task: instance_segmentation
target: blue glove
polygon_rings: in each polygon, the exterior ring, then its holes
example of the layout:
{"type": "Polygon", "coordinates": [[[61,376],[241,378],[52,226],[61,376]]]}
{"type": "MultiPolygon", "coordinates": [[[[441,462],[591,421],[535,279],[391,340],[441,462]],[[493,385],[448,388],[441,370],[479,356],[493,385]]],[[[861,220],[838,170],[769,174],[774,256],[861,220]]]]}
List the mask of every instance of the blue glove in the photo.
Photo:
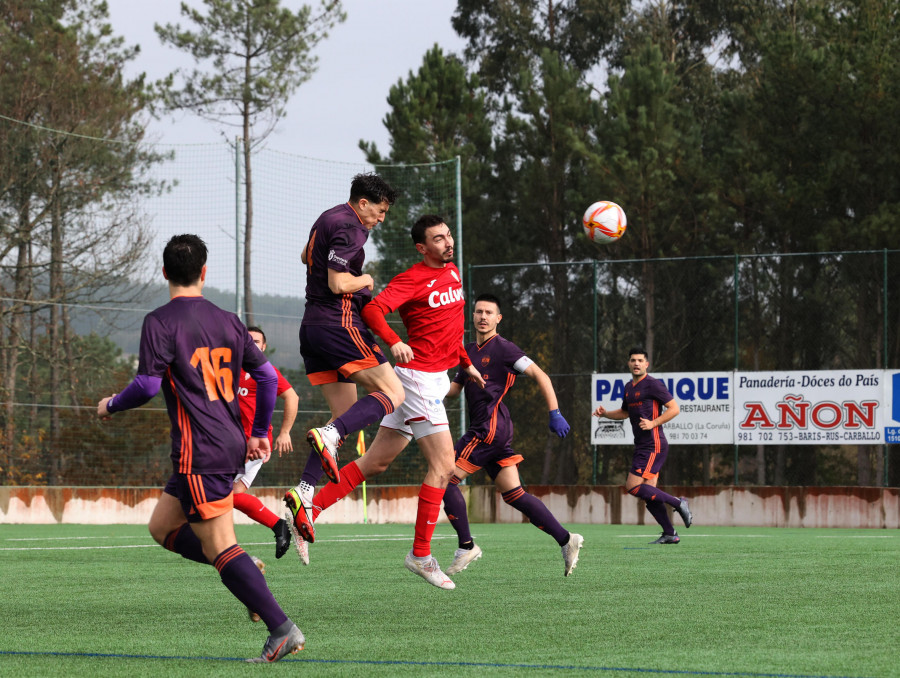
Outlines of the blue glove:
{"type": "Polygon", "coordinates": [[[570,430],[570,426],[560,412],[558,408],[549,412],[549,427],[551,431],[561,438],[564,438],[570,430]]]}

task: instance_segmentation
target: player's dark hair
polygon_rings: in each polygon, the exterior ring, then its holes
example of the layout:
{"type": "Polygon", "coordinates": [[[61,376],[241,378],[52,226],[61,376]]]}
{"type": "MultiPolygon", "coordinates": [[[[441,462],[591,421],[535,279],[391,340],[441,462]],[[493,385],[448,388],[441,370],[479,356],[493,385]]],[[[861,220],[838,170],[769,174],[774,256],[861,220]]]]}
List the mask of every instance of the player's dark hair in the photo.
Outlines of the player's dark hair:
{"type": "Polygon", "coordinates": [[[479,295],[475,300],[476,304],[481,301],[492,303],[496,305],[499,313],[501,313],[502,309],[500,301],[498,297],[492,294],[488,293],[484,293],[479,295]]]}
{"type": "Polygon", "coordinates": [[[644,347],[640,346],[636,346],[629,349],[628,356],[629,360],[633,355],[643,355],[645,359],[649,362],[649,355],[647,351],[644,347]]]}
{"type": "Polygon", "coordinates": [[[207,247],[205,243],[199,236],[191,234],[175,235],[170,239],[164,249],[163,256],[163,264],[167,279],[177,286],[185,287],[195,284],[199,279],[203,268],[207,260],[207,247]]]}
{"type": "Polygon", "coordinates": [[[262,329],[257,326],[250,326],[246,328],[248,332],[254,332],[259,333],[262,337],[262,343],[267,344],[266,336],[262,329]]]}
{"type": "Polygon", "coordinates": [[[365,198],[377,205],[386,200],[389,205],[393,205],[398,195],[398,191],[391,187],[380,175],[373,173],[362,173],[354,176],[351,183],[350,198],[350,202],[358,202],[361,198],[365,198]]]}
{"type": "Polygon", "coordinates": [[[426,239],[425,232],[428,228],[446,223],[443,217],[431,214],[427,214],[420,217],[413,225],[410,232],[412,239],[415,244],[424,244],[426,239]]]}

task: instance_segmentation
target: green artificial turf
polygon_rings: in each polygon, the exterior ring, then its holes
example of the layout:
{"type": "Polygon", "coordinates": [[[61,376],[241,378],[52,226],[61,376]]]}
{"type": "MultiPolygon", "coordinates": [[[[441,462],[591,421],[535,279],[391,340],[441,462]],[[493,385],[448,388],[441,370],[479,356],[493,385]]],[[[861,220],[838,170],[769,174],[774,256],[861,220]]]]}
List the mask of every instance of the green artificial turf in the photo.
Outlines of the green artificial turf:
{"type": "MultiPolygon", "coordinates": [[[[647,526],[569,525],[586,539],[575,573],[564,579],[560,549],[550,537],[527,524],[471,526],[485,556],[454,577],[455,591],[441,591],[408,572],[402,564],[413,538],[411,525],[321,525],[308,568],[301,565],[293,550],[276,561],[270,530],[257,526],[237,528],[242,546],[267,562],[267,579],[276,598],[307,636],[306,650],[272,667],[251,666],[235,660],[259,654],[266,637],[265,626],[248,622],[245,611],[221,584],[215,569],[187,561],[153,544],[143,526],[0,526],[0,593],[4,620],[0,637],[0,674],[33,676],[254,675],[259,671],[324,676],[702,675],[815,676],[870,678],[899,676],[900,534],[893,531],[692,527],[682,530],[679,545],[648,545],[659,534],[647,526]]],[[[435,533],[434,555],[446,567],[457,544],[449,526],[441,524],[435,533]]]]}

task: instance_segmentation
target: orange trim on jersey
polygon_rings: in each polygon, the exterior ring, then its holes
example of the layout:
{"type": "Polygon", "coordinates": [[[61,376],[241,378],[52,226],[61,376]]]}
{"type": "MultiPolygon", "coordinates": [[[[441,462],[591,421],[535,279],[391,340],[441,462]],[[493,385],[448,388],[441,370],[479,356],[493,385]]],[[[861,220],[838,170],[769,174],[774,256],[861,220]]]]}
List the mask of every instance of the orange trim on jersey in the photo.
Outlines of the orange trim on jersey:
{"type": "Polygon", "coordinates": [[[342,376],[348,377],[357,372],[366,369],[378,366],[380,364],[373,354],[372,356],[356,360],[342,365],[338,370],[342,376]]]}
{"type": "Polygon", "coordinates": [[[495,334],[487,340],[482,344],[480,345],[476,344],[476,350],[479,351],[484,347],[486,346],[496,338],[500,336],[499,334],[495,334]]]}
{"type": "Polygon", "coordinates": [[[497,461],[497,465],[501,467],[506,467],[515,466],[524,461],[524,456],[517,454],[497,461]]]}
{"type": "Polygon", "coordinates": [[[172,367],[168,367],[166,373],[169,379],[171,389],[176,402],[176,418],[181,440],[179,452],[179,472],[186,475],[190,474],[192,466],[192,433],[189,416],[183,406],[177,390],[171,368],[172,367]]]}
{"type": "Polygon", "coordinates": [[[196,505],[197,510],[203,520],[208,520],[230,512],[234,509],[233,494],[231,492],[228,496],[214,501],[196,505]]]}
{"type": "MultiPolygon", "coordinates": [[[[647,478],[653,475],[649,470],[652,469],[656,456],[661,452],[661,443],[659,427],[655,427],[652,431],[652,435],[654,444],[654,448],[648,460],[642,477],[647,478]]],[[[651,407],[651,421],[655,419],[659,416],[659,403],[654,400],[651,407]]]]}
{"type": "Polygon", "coordinates": [[[316,386],[331,383],[336,383],[338,380],[338,370],[327,370],[306,375],[311,385],[316,386]]]}
{"type": "Polygon", "coordinates": [[[202,478],[200,475],[192,474],[187,474],[187,480],[193,504],[198,507],[198,513],[199,511],[199,506],[203,505],[207,503],[206,499],[205,490],[202,483],[202,478]]]}
{"type": "Polygon", "coordinates": [[[463,449],[460,453],[457,462],[458,465],[459,460],[468,460],[468,459],[473,451],[482,441],[475,436],[463,449]]]}
{"type": "Polygon", "coordinates": [[[473,464],[467,460],[461,458],[456,460],[456,466],[462,470],[470,474],[478,471],[482,468],[473,464]]]}
{"type": "Polygon", "coordinates": [[[485,443],[492,443],[496,432],[497,420],[497,413],[499,409],[499,405],[503,398],[515,382],[516,376],[510,373],[507,373],[507,379],[505,389],[498,399],[493,412],[492,412],[489,431],[485,438],[485,443]]]}
{"type": "Polygon", "coordinates": [[[310,269],[313,268],[313,260],[312,253],[314,245],[317,232],[314,230],[311,235],[308,242],[306,249],[306,254],[307,264],[310,269]]]}
{"type": "Polygon", "coordinates": [[[361,225],[363,222],[361,218],[358,213],[349,201],[346,204],[348,205],[357,217],[361,225]]]}

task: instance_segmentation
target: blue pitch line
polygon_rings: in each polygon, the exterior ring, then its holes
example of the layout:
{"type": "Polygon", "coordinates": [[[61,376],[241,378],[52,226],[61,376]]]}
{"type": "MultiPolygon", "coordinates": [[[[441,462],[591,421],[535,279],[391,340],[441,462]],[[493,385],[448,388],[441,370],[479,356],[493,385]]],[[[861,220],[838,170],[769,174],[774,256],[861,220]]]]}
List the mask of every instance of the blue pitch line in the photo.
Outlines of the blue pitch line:
{"type": "MultiPolygon", "coordinates": [[[[797,674],[686,670],[616,667],[536,664],[491,663],[487,662],[448,662],[430,661],[306,659],[296,659],[284,658],[281,663],[287,662],[317,664],[340,664],[404,666],[508,668],[542,670],[593,671],[625,673],[643,673],[669,675],[700,676],[730,676],[752,678],[864,678],[855,676],[834,676],[810,674],[797,674]]],[[[175,660],[202,660],[244,662],[246,658],[228,657],[147,655],[112,653],[71,652],[7,651],[0,650],[0,655],[41,656],[175,660]]]]}

